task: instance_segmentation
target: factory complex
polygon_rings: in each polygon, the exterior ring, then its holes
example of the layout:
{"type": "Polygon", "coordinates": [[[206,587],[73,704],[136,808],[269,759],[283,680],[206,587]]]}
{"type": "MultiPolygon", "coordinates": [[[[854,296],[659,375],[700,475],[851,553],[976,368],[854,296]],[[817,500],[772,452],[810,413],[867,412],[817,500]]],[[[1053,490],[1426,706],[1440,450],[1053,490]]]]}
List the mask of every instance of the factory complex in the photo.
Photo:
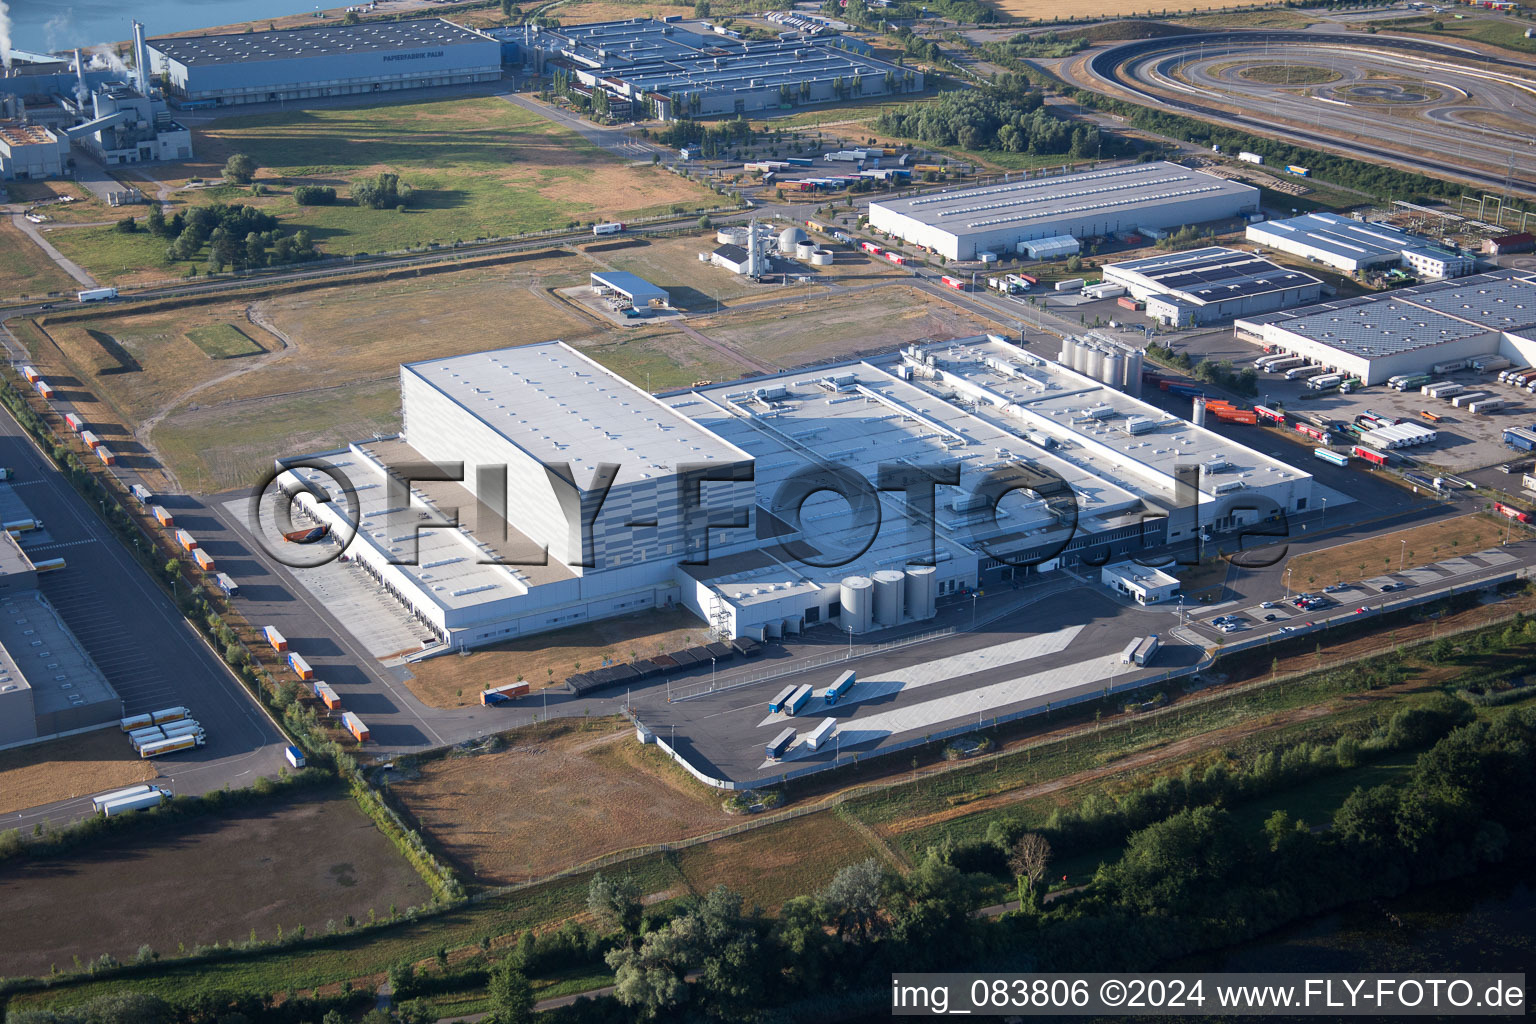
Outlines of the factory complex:
{"type": "Polygon", "coordinates": [[[1118,285],[1134,298],[1146,302],[1147,317],[1170,326],[1187,327],[1316,302],[1321,294],[1322,282],[1308,274],[1279,266],[1257,255],[1222,247],[1207,247],[1106,265],[1103,277],[1105,284],[1118,285]]]}
{"type": "Polygon", "coordinates": [[[79,49],[74,52],[74,75],[0,77],[0,180],[36,180],[62,176],[69,166],[71,145],[78,144],[95,158],[108,166],[167,160],[186,160],[192,157],[191,132],[173,118],[165,102],[153,88],[147,74],[148,59],[142,24],[133,22],[135,67],[122,73],[123,81],[85,72],[85,62],[79,49]],[[50,99],[47,116],[40,119],[29,115],[22,90],[50,99]]]}
{"type": "Polygon", "coordinates": [[[1027,242],[1069,236],[1078,239],[1148,231],[1154,232],[1255,214],[1259,211],[1259,189],[1170,163],[1160,161],[1086,172],[1034,178],[870,203],[869,226],[951,259],[971,260],[983,253],[1003,254],[1027,251],[1027,242]]]}
{"type": "Polygon", "coordinates": [[[261,103],[492,81],[502,78],[502,45],[496,38],[439,18],[296,30],[163,38],[148,43],[154,69],[167,75],[170,94],[189,107],[261,103]]]}
{"type": "Polygon", "coordinates": [[[1536,272],[1501,270],[1478,275],[1239,319],[1234,326],[1237,338],[1307,359],[1311,364],[1361,379],[1367,385],[1381,383],[1396,375],[1426,373],[1439,366],[1482,356],[1503,356],[1520,366],[1536,363],[1536,272]]]}
{"type": "Polygon", "coordinates": [[[124,713],[122,700],[57,612],[38,589],[38,572],[61,564],[57,560],[34,563],[18,544],[14,531],[27,532],[40,526],[8,483],[0,484],[0,515],[4,516],[6,530],[0,532],[0,749],[116,723],[124,713]]]}
{"type": "Polygon", "coordinates": [[[621,118],[646,115],[665,120],[719,116],[785,109],[803,105],[923,91],[923,73],[834,45],[837,39],[783,38],[771,41],[743,41],[733,31],[700,23],[637,18],[628,20],[538,30],[523,37],[535,70],[547,74],[556,68],[569,73],[581,88],[605,92],[610,112],[621,118]]]}
{"type": "Polygon", "coordinates": [[[1404,267],[1423,278],[1438,279],[1460,277],[1476,269],[1476,257],[1454,251],[1425,238],[1383,223],[1365,221],[1326,212],[1313,212],[1285,220],[1253,223],[1246,228],[1246,237],[1250,241],[1311,260],[1352,274],[1368,270],[1394,270],[1404,267]]]}
{"type": "Polygon", "coordinates": [[[1092,376],[986,336],[653,397],[559,341],[405,365],[401,371],[404,433],[319,456],[351,483],[347,494],[321,469],[279,460],[280,481],[299,515],[326,522],[336,543],[449,649],[467,648],[647,608],[686,605],[723,637],[767,638],[829,622],[854,634],[934,615],[936,602],[992,582],[1089,562],[1094,565],[1309,507],[1311,476],[1108,386],[1103,358],[1092,376]],[[459,480],[411,480],[426,462],[463,468],[459,480]]]}

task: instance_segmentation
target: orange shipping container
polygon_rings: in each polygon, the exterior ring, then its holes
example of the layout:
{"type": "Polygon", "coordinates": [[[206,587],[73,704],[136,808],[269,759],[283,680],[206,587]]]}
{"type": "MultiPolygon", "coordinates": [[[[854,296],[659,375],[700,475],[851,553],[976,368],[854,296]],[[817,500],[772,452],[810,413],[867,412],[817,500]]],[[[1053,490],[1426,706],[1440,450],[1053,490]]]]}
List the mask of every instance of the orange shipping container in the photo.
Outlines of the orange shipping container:
{"type": "Polygon", "coordinates": [[[278,652],[285,652],[288,647],[288,642],[278,630],[271,625],[263,627],[263,635],[271,647],[278,652]]]}
{"type": "Polygon", "coordinates": [[[200,569],[204,571],[209,571],[213,569],[215,564],[214,559],[201,549],[193,550],[193,557],[200,569]]]}
{"type": "Polygon", "coordinates": [[[159,524],[166,527],[170,527],[174,525],[174,517],[164,507],[154,504],[151,508],[151,513],[159,524]]]}
{"type": "Polygon", "coordinates": [[[111,466],[116,464],[117,460],[115,453],[105,446],[100,446],[95,449],[97,455],[101,462],[106,465],[111,466]]]}

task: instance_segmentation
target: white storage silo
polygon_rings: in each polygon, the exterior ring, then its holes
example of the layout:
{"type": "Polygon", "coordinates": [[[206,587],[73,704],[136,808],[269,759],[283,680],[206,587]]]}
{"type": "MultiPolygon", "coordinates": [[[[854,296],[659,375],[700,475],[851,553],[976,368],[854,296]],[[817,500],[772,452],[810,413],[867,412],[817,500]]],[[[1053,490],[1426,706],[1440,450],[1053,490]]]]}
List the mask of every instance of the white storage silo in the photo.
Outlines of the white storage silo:
{"type": "Polygon", "coordinates": [[[872,621],[873,581],[868,577],[855,575],[845,578],[840,585],[841,617],[841,626],[843,630],[861,633],[869,631],[872,621]]]}
{"type": "Polygon", "coordinates": [[[1126,358],[1124,370],[1125,376],[1124,385],[1126,392],[1137,397],[1141,394],[1142,373],[1144,358],[1143,352],[1139,349],[1132,349],[1126,358]]]}
{"type": "Polygon", "coordinates": [[[904,573],[893,570],[881,570],[873,574],[873,617],[876,624],[883,626],[892,626],[898,624],[902,617],[904,602],[904,573]]]}
{"type": "Polygon", "coordinates": [[[832,251],[823,249],[814,249],[811,254],[810,259],[810,263],[814,266],[827,266],[834,264],[834,254],[832,251]]]}
{"type": "Polygon", "coordinates": [[[1118,388],[1123,387],[1124,373],[1124,357],[1119,351],[1111,351],[1104,356],[1103,371],[1099,379],[1113,387],[1118,388]]]}
{"type": "Polygon", "coordinates": [[[1204,399],[1196,396],[1193,400],[1192,421],[1194,425],[1203,427],[1205,424],[1206,404],[1204,399]]]}
{"type": "Polygon", "coordinates": [[[808,241],[803,241],[796,244],[794,248],[794,253],[796,258],[803,261],[809,261],[816,251],[815,243],[808,241]]]}
{"type": "Polygon", "coordinates": [[[722,227],[717,232],[717,242],[721,244],[728,244],[744,246],[747,239],[747,228],[739,227],[722,227]]]}
{"type": "Polygon", "coordinates": [[[807,240],[808,236],[802,227],[792,226],[783,230],[779,235],[779,251],[786,254],[794,253],[798,244],[807,240]]]}
{"type": "Polygon", "coordinates": [[[935,566],[927,565],[908,566],[905,575],[905,604],[908,615],[917,620],[931,619],[936,616],[936,594],[937,574],[935,566]]]}
{"type": "Polygon", "coordinates": [[[1088,348],[1083,373],[1094,380],[1100,380],[1103,372],[1104,355],[1098,348],[1088,348]]]}
{"type": "Polygon", "coordinates": [[[1062,365],[1070,367],[1071,365],[1073,350],[1075,346],[1070,337],[1063,339],[1059,357],[1057,361],[1062,365]]]}

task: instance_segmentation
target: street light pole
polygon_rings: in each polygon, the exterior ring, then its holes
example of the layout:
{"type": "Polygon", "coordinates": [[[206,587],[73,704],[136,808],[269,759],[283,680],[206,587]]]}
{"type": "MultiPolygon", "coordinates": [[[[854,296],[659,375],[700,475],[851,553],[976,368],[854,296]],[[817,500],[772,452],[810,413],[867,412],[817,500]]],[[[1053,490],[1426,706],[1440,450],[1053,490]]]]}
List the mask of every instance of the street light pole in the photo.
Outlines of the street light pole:
{"type": "Polygon", "coordinates": [[[1406,543],[1405,539],[1400,539],[1400,572],[1404,570],[1405,559],[1406,543]]]}

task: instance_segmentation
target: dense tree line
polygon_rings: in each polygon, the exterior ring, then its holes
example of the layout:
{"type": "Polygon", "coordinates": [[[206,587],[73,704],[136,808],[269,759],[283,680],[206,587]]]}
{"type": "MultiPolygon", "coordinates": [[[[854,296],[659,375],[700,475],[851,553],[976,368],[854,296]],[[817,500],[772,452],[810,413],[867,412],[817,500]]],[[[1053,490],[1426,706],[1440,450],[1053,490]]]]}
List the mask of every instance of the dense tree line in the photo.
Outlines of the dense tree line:
{"type": "Polygon", "coordinates": [[[300,206],[331,205],[335,203],[337,196],[336,188],[325,186],[306,185],[294,187],[293,194],[296,204],[300,206]]]}
{"type": "Polygon", "coordinates": [[[165,256],[170,261],[191,261],[207,247],[207,267],[212,273],[230,269],[242,270],[293,263],[314,258],[317,254],[307,231],[301,230],[290,236],[280,230],[277,218],[266,212],[241,204],[212,204],[192,207],[166,218],[158,206],[152,208],[144,224],[152,234],[171,241],[165,256]]]}
{"type": "Polygon", "coordinates": [[[1044,96],[1021,77],[1006,73],[993,85],[981,90],[945,93],[930,102],[885,110],[875,123],[877,131],[920,141],[933,146],[956,146],[969,150],[991,150],[1038,155],[1068,155],[1077,159],[1119,155],[1123,144],[1116,137],[1103,138],[1095,125],[1068,121],[1054,115],[1044,105],[1044,96]]]}
{"type": "Polygon", "coordinates": [[[409,202],[412,190],[409,185],[401,181],[398,174],[391,172],[380,172],[373,177],[361,180],[353,184],[351,191],[352,198],[357,205],[378,209],[388,209],[401,207],[409,202]]]}
{"type": "Polygon", "coordinates": [[[745,118],[739,117],[707,124],[683,116],[670,122],[655,135],[656,140],[666,146],[680,147],[698,143],[705,158],[723,155],[733,147],[749,142],[752,135],[750,123],[745,118]]]}

